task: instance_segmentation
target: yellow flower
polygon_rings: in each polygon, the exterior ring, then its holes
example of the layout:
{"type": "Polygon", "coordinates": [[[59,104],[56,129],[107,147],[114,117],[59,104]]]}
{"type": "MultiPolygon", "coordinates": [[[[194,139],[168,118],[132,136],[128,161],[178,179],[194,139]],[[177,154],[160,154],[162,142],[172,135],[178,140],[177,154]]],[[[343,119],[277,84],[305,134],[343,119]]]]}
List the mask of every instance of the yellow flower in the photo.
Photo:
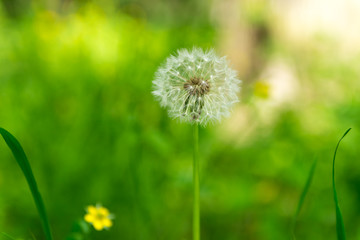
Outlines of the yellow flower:
{"type": "Polygon", "coordinates": [[[107,209],[99,205],[95,206],[88,206],[87,209],[87,213],[84,217],[85,221],[91,223],[96,230],[99,231],[106,229],[112,226],[112,216],[107,209]]]}
{"type": "Polygon", "coordinates": [[[270,96],[270,86],[267,82],[261,81],[259,81],[255,83],[254,92],[255,96],[265,99],[269,98],[270,96]]]}

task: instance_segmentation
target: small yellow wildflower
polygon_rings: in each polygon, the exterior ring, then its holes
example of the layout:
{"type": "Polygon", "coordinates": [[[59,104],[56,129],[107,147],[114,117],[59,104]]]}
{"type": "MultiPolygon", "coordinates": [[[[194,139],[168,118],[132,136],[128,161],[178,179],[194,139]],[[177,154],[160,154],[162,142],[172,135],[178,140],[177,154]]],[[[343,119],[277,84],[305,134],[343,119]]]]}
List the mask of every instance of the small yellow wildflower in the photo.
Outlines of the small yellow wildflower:
{"type": "Polygon", "coordinates": [[[85,221],[91,223],[96,230],[99,231],[106,229],[112,226],[112,214],[109,213],[108,209],[105,208],[99,205],[95,206],[88,206],[87,209],[87,213],[84,217],[85,221]]]}
{"type": "Polygon", "coordinates": [[[260,98],[266,99],[270,97],[270,87],[269,83],[263,81],[259,81],[255,83],[254,90],[254,95],[260,98]]]}

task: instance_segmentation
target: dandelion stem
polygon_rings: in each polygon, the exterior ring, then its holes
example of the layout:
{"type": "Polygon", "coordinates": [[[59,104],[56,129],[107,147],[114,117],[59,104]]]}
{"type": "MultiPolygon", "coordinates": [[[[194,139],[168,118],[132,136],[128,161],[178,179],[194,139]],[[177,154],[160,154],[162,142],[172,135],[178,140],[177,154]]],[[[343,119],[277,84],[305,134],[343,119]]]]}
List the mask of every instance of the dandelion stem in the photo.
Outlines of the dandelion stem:
{"type": "Polygon", "coordinates": [[[199,127],[197,123],[196,123],[194,124],[193,125],[193,134],[194,140],[193,147],[194,145],[193,160],[193,187],[194,185],[193,192],[194,196],[193,203],[193,240],[200,240],[200,207],[199,190],[200,186],[199,181],[199,133],[199,127]]]}

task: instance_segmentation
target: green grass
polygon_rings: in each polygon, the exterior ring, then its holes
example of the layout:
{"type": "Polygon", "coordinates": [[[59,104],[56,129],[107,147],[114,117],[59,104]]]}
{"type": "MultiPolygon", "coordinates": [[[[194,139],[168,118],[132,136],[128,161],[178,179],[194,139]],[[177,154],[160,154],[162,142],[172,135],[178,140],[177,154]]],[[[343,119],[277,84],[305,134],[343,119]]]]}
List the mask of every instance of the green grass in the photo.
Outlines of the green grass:
{"type": "MultiPolygon", "coordinates": [[[[338,240],[344,240],[346,239],[345,235],[345,231],[344,224],[342,216],[339,205],[336,188],[335,185],[335,162],[337,151],[341,141],[348,133],[351,129],[350,127],[343,135],[338,142],[336,146],[333,159],[332,172],[332,184],[335,204],[336,216],[336,224],[337,236],[338,240]]],[[[317,163],[317,159],[315,159],[312,165],[308,175],[307,180],[299,199],[297,208],[293,218],[293,221],[291,227],[291,232],[293,239],[296,239],[295,234],[295,229],[297,220],[302,207],[306,196],[311,185],[312,181],[315,171],[317,163]]]]}
{"type": "Polygon", "coordinates": [[[2,235],[6,237],[6,239],[9,239],[14,240],[16,239],[6,233],[2,232],[1,233],[2,235]]]}
{"type": "Polygon", "coordinates": [[[294,215],[292,224],[291,229],[291,233],[293,237],[293,239],[296,239],[295,234],[295,230],[296,224],[299,214],[301,210],[306,196],[308,192],[311,185],[312,181],[315,171],[317,163],[317,159],[314,160],[308,175],[307,180],[299,199],[295,214],[294,215]]]}
{"type": "Polygon", "coordinates": [[[344,240],[346,239],[345,230],[344,224],[340,208],[335,184],[335,161],[338,148],[342,140],[348,133],[351,129],[352,128],[349,128],[340,139],[337,144],[335,150],[333,159],[332,174],[332,183],[334,198],[336,213],[336,224],[337,236],[338,240],[344,240]]]}
{"type": "MultiPolygon", "coordinates": [[[[201,168],[205,173],[201,178],[201,237],[206,240],[231,239],[289,239],[289,228],[310,170],[314,154],[318,156],[315,174],[299,214],[295,231],[298,239],[336,239],[335,224],[328,217],[334,211],[330,163],[339,134],[337,130],[349,125],[354,127],[340,158],[357,160],[360,135],[356,129],[360,129],[359,55],[355,53],[343,58],[328,58],[338,55],[338,48],[326,44],[323,40],[309,41],[300,46],[284,39],[282,31],[271,31],[275,19],[265,18],[264,28],[254,29],[262,40],[248,46],[254,57],[246,58],[242,42],[227,41],[238,37],[238,31],[227,32],[226,37],[214,18],[204,24],[199,21],[195,24],[192,20],[199,17],[199,13],[191,15],[191,24],[181,23],[174,17],[176,25],[172,25],[165,18],[174,14],[165,7],[153,8],[160,23],[147,18],[148,3],[129,5],[129,14],[121,12],[127,5],[110,7],[114,14],[102,10],[100,4],[84,1],[84,7],[79,11],[70,4],[70,12],[40,7],[24,18],[10,19],[3,11],[0,15],[0,37],[0,63],[7,67],[0,68],[0,125],[16,134],[26,151],[46,205],[54,239],[65,239],[69,234],[73,222],[83,217],[85,205],[101,202],[117,216],[110,231],[91,232],[91,240],[130,239],[152,240],[192,238],[192,129],[169,118],[166,111],[160,107],[151,94],[153,75],[159,65],[178,48],[213,47],[221,55],[227,55],[243,82],[243,87],[232,116],[221,124],[200,129],[201,168]],[[289,72],[297,83],[294,88],[299,94],[283,103],[272,101],[278,97],[271,94],[267,100],[253,97],[252,86],[259,76],[271,65],[281,73],[289,72]]],[[[45,239],[26,185],[15,162],[4,144],[0,152],[0,230],[17,238],[30,239],[29,228],[39,239],[45,239]]],[[[346,231],[348,239],[360,239],[358,228],[359,212],[355,210],[359,188],[358,161],[352,160],[336,166],[337,173],[342,172],[341,187],[348,190],[339,192],[341,211],[346,214],[346,231]]],[[[174,5],[174,11],[188,15],[189,11],[178,10],[183,4],[174,5]]],[[[283,85],[275,82],[270,88],[270,93],[283,85]]],[[[253,29],[253,25],[243,22],[245,29],[253,29]]]]}
{"type": "Polygon", "coordinates": [[[29,162],[23,149],[20,144],[14,136],[4,129],[0,127],[0,133],[8,146],[11,150],[28,183],[31,192],[40,217],[45,235],[47,240],[52,240],[52,236],[49,223],[44,204],[35,179],[29,162]]]}

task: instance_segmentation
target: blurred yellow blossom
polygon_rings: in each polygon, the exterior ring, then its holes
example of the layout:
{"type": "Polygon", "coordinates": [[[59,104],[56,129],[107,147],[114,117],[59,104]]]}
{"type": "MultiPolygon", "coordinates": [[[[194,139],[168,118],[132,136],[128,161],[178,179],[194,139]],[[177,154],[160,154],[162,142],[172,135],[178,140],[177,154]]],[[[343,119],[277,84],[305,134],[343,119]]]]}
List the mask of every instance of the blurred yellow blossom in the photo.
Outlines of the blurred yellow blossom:
{"type": "Polygon", "coordinates": [[[258,97],[266,99],[269,98],[270,94],[270,85],[267,83],[263,81],[259,81],[255,83],[254,90],[254,95],[258,97]]]}
{"type": "Polygon", "coordinates": [[[85,221],[92,224],[95,229],[99,231],[106,229],[112,226],[112,220],[113,216],[109,213],[108,209],[105,208],[99,205],[95,206],[91,206],[93,205],[87,207],[87,213],[84,217],[85,221]]]}

